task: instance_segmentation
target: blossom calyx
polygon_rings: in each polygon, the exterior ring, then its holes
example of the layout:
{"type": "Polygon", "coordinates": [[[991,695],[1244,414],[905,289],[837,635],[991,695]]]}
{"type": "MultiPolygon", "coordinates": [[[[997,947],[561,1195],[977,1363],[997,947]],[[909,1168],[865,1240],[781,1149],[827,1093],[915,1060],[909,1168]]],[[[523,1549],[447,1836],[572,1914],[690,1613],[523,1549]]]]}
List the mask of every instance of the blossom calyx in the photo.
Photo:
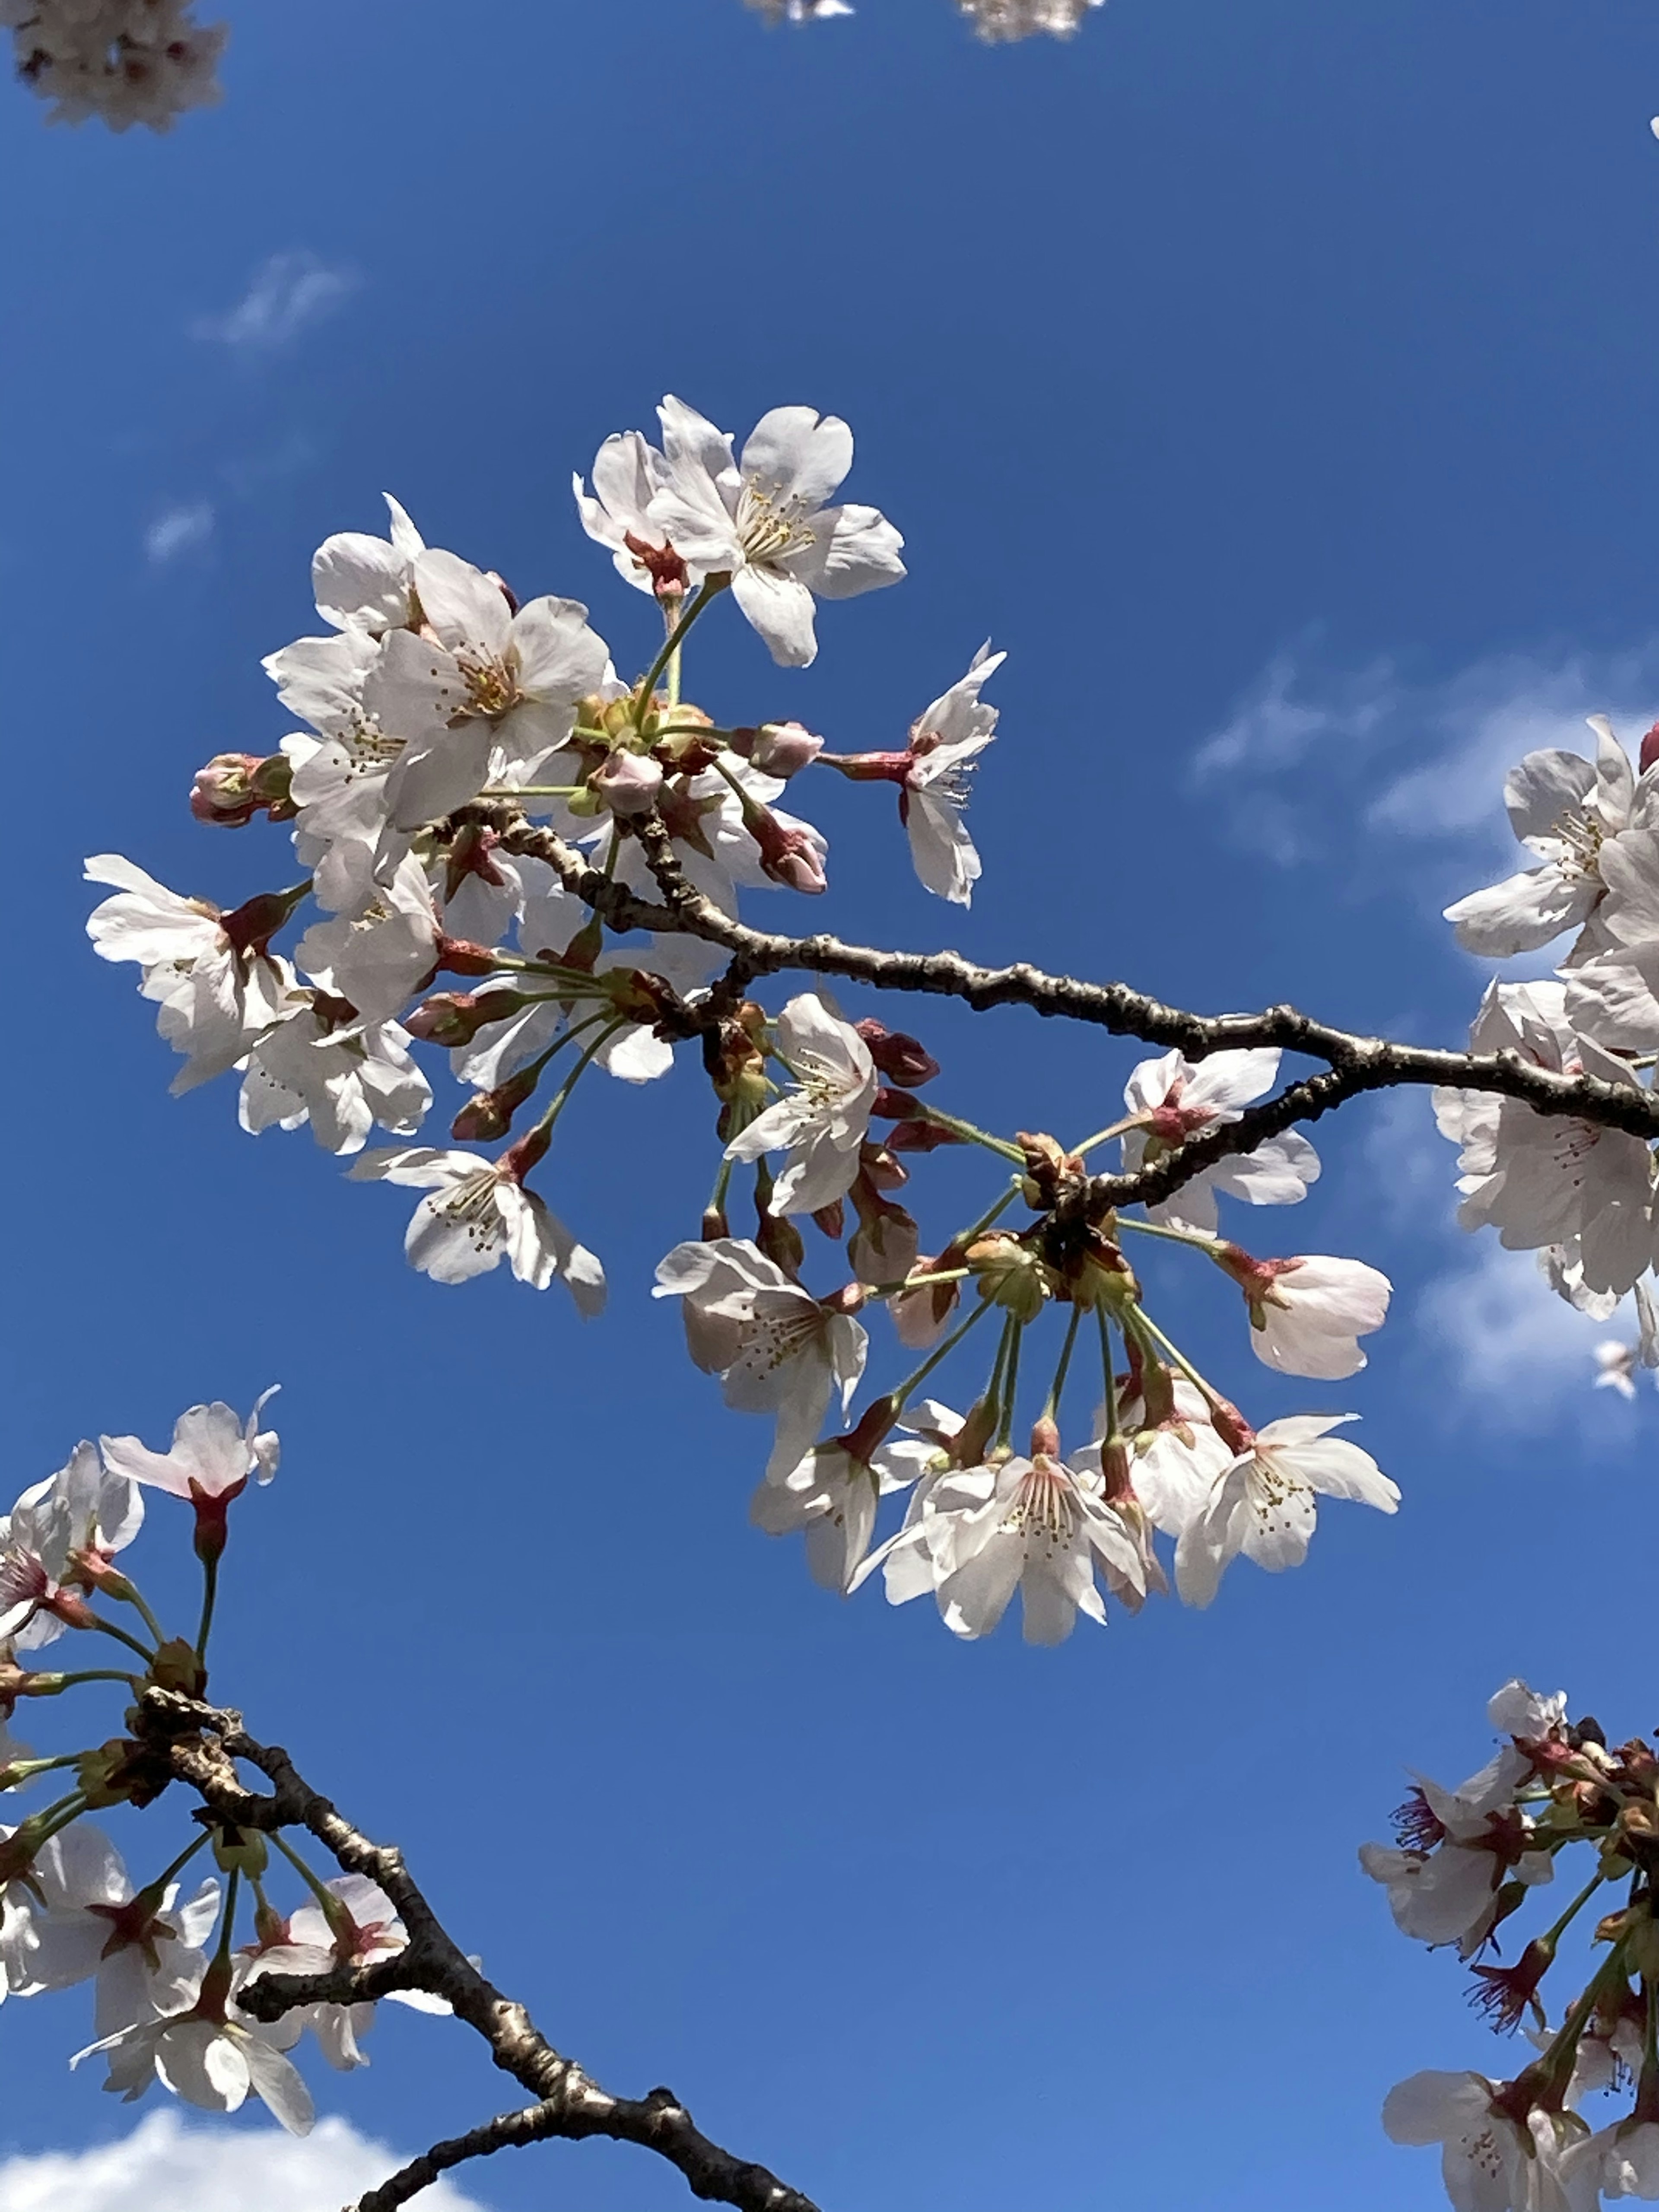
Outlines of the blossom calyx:
{"type": "Polygon", "coordinates": [[[785,887],[811,896],[827,890],[827,878],[817,843],[807,830],[785,826],[768,806],[744,807],[744,823],[757,845],[761,868],[768,878],[785,887]]]}
{"type": "Polygon", "coordinates": [[[881,1022],[871,1017],[853,1024],[866,1043],[877,1070],[899,1090],[890,1095],[896,1097],[935,1078],[940,1072],[939,1064],[912,1035],[889,1030],[881,1022]]]}
{"type": "Polygon", "coordinates": [[[219,927],[228,944],[240,954],[265,955],[271,939],[283,928],[311,890],[309,878],[286,891],[258,894],[235,908],[219,916],[219,927]]]}
{"type": "MultiPolygon", "coordinates": [[[[891,1152],[913,1152],[927,1153],[944,1146],[966,1143],[971,1141],[940,1123],[926,1118],[906,1118],[896,1122],[887,1136],[885,1148],[891,1152]]],[[[898,1095],[888,1092],[890,1097],[898,1095]]]]}
{"type": "Polygon", "coordinates": [[[166,1755],[153,1747],[130,1738],[116,1738],[83,1753],[77,1762],[76,1777],[90,1808],[100,1809],[126,1802],[140,1808],[157,1800],[174,1778],[166,1755]]]}
{"type": "Polygon", "coordinates": [[[649,577],[653,592],[659,599],[676,599],[683,595],[689,585],[687,564],[667,538],[659,547],[630,531],[624,533],[623,544],[649,577]]]}
{"type": "Polygon", "coordinates": [[[240,752],[217,755],[196,772],[189,802],[191,814],[197,820],[218,826],[245,827],[257,812],[265,811],[273,822],[293,820],[299,811],[289,794],[293,763],[281,752],[265,757],[240,752]]]}
{"type": "Polygon", "coordinates": [[[978,1280],[981,1294],[1024,1323],[1034,1320],[1049,1295],[1044,1267],[1037,1255],[1011,1236],[994,1236],[982,1238],[969,1248],[964,1259],[978,1280]]]}

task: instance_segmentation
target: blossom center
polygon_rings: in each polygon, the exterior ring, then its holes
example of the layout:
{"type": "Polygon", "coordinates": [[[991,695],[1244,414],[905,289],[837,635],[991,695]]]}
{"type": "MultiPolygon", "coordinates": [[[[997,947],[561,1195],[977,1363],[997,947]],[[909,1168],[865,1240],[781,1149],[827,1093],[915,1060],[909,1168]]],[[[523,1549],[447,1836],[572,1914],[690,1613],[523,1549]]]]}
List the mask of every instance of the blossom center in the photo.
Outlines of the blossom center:
{"type": "Polygon", "coordinates": [[[1041,1455],[1020,1480],[1008,1510],[1000,1525],[1002,1531],[1027,1539],[1034,1537],[1053,1550],[1069,1547],[1077,1526],[1077,1510],[1073,1485],[1066,1473],[1041,1455]]]}
{"type": "Polygon", "coordinates": [[[777,492],[751,480],[745,480],[740,493],[735,520],[736,533],[745,560],[752,563],[777,561],[811,545],[815,536],[805,522],[805,505],[798,496],[780,497],[777,492]]]}

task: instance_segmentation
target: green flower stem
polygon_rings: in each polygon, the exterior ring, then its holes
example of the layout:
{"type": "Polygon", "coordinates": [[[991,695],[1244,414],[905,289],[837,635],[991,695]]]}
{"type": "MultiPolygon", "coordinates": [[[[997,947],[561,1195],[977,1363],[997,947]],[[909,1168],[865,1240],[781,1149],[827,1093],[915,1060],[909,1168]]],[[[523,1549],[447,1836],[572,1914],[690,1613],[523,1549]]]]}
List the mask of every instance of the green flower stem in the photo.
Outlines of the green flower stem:
{"type": "Polygon", "coordinates": [[[104,1669],[92,1668],[58,1674],[39,1674],[30,1678],[42,1686],[37,1689],[26,1688],[20,1693],[26,1696],[56,1695],[70,1687],[95,1681],[119,1681],[136,1688],[140,1677],[119,1669],[104,1669]]]}
{"type": "Polygon", "coordinates": [[[1011,1448],[1017,1395],[1021,1344],[1024,1325],[1011,1315],[1009,1341],[1005,1369],[1004,1393],[997,1438],[1000,1446],[1011,1448]]]}
{"type": "Polygon", "coordinates": [[[580,1078],[598,1054],[619,1030],[629,1025],[626,1018],[619,1017],[609,1022],[585,1048],[536,1127],[538,1131],[551,1130],[580,1078]]]}
{"type": "Polygon", "coordinates": [[[1104,1306],[1096,1308],[1098,1326],[1102,1360],[1106,1424],[1103,1441],[1109,1445],[1117,1444],[1122,1440],[1116,1382],[1111,1345],[1110,1330],[1104,1306]]]}
{"type": "Polygon", "coordinates": [[[641,730],[658,682],[678,653],[686,635],[709,604],[729,586],[729,576],[722,576],[720,580],[707,579],[671,629],[651,665],[638,686],[634,717],[635,730],[641,730]]]}
{"type": "Polygon", "coordinates": [[[1074,1303],[1061,1352],[1045,1407],[1045,1416],[1052,1420],[1056,1417],[1082,1316],[1082,1308],[1074,1303]]]}
{"type": "Polygon", "coordinates": [[[1547,2075],[1567,2073],[1570,2069],[1579,2041],[1593,2017],[1597,2004],[1605,1989],[1627,1975],[1623,1941],[1615,1943],[1609,1954],[1566,2013],[1562,2026],[1530,2071],[1547,2075]]]}
{"type": "Polygon", "coordinates": [[[892,1395],[895,1412],[900,1412],[924,1380],[932,1373],[990,1309],[988,1301],[977,1304],[963,1322],[948,1336],[892,1395]]]}
{"type": "Polygon", "coordinates": [[[300,1875],[332,1928],[340,1907],[340,1899],[331,1892],[305,1860],[288,1842],[280,1830],[274,1829],[268,1832],[268,1840],[276,1847],[300,1875]]]}
{"type": "Polygon", "coordinates": [[[963,1280],[975,1271],[964,1267],[957,1268],[915,1275],[896,1281],[862,1286],[872,1297],[885,1298],[938,1285],[963,1280]]]}
{"type": "Polygon", "coordinates": [[[1102,1144],[1121,1136],[1135,1128],[1146,1126],[1148,1117],[1144,1112],[1127,1115],[1095,1133],[1081,1144],[1071,1148],[1072,1156],[1081,1158],[1102,1144]]]}
{"type": "Polygon", "coordinates": [[[92,1629],[112,1638],[138,1655],[144,1662],[147,1669],[154,1656],[153,1651],[116,1624],[94,1613],[89,1625],[92,1629]]]}
{"type": "Polygon", "coordinates": [[[1221,1246],[1224,1240],[1198,1231],[1177,1229],[1158,1224],[1119,1216],[1117,1225],[1121,1230],[1200,1249],[1212,1255],[1221,1246]]]}
{"type": "Polygon", "coordinates": [[[152,1610],[137,1589],[129,1580],[124,1601],[131,1605],[137,1612],[158,1647],[167,1640],[163,1631],[152,1610]]]}
{"type": "Polygon", "coordinates": [[[1018,1146],[996,1138],[972,1123],[924,1102],[917,1101],[921,1117],[990,1151],[1024,1167],[1025,1155],[1018,1146]]]}
{"type": "Polygon", "coordinates": [[[212,1839],[212,1831],[204,1829],[171,1863],[145,1887],[161,1893],[212,1839]]]}
{"type": "Polygon", "coordinates": [[[1140,1307],[1127,1308],[1122,1326],[1139,1336],[1146,1349],[1154,1345],[1166,1353],[1176,1366],[1212,1405],[1224,1405],[1230,1402],[1215,1389],[1140,1307]]]}
{"type": "Polygon", "coordinates": [[[508,802],[528,797],[550,797],[569,798],[580,795],[586,791],[586,786],[562,786],[531,785],[514,787],[487,787],[477,795],[483,799],[508,802]]]}
{"type": "Polygon", "coordinates": [[[229,1966],[240,1878],[240,1869],[233,1865],[229,1874],[222,1925],[215,1962],[223,1967],[229,1966]]]}

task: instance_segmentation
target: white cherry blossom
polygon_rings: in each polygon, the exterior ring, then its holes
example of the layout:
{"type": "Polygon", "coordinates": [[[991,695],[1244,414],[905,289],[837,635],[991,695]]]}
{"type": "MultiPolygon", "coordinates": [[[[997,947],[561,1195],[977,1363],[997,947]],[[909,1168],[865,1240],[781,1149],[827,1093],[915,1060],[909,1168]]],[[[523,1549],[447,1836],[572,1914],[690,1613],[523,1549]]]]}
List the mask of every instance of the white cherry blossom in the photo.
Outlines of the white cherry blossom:
{"type": "Polygon", "coordinates": [[[470,1152],[412,1147],[380,1149],[361,1155],[349,1172],[354,1180],[382,1180],[424,1190],[405,1235],[404,1248],[411,1265],[441,1284],[458,1284],[494,1269],[505,1256],[516,1279],[540,1290],[562,1279],[584,1318],[603,1310],[606,1292],[603,1267],[596,1255],[579,1243],[537,1194],[524,1186],[515,1146],[494,1161],[470,1152]]]}
{"type": "Polygon", "coordinates": [[[994,739],[998,710],[980,698],[981,687],[1006,660],[1006,653],[991,653],[988,641],[978,651],[966,674],[927,707],[911,729],[908,763],[899,790],[899,806],[916,873],[924,888],[951,902],[969,905],[981,870],[981,859],[963,817],[969,798],[969,777],[979,756],[994,739]]]}
{"type": "Polygon", "coordinates": [[[100,2036],[113,2034],[137,2021],[174,2013],[195,2003],[208,1964],[204,1948],[219,1917],[220,1884],[210,1876],[181,1904],[178,1882],[169,1883],[159,1899],[137,1893],[119,1852],[104,1832],[83,1820],[47,1838],[33,1863],[41,1902],[28,1916],[25,1932],[6,1955],[14,1991],[30,1995],[95,1979],[95,2031],[100,2036]]]}
{"type": "Polygon", "coordinates": [[[879,1084],[867,1044],[816,994],[806,992],[790,1000],[776,1021],[776,1049],[799,1086],[749,1122],[726,1146],[726,1158],[751,1163],[769,1152],[783,1151],[787,1158],[773,1188],[772,1207],[781,1214],[813,1212],[843,1195],[852,1187],[879,1084]]]}
{"type": "Polygon", "coordinates": [[[277,1386],[272,1386],[259,1396],[246,1421],[223,1401],[191,1407],[176,1419],[171,1446],[164,1454],[151,1450],[136,1436],[100,1438],[106,1467],[114,1474],[191,1502],[234,1498],[253,1476],[262,1486],[272,1480],[280,1463],[280,1440],[276,1431],[259,1429],[260,1413],[277,1386]]]}
{"type": "Polygon", "coordinates": [[[355,918],[341,913],[308,927],[295,949],[299,966],[323,988],[345,1000],[366,1023],[389,1023],[434,976],[445,932],[424,871],[413,854],[405,855],[380,893],[355,918]]]}
{"type": "Polygon", "coordinates": [[[477,793],[490,776],[493,757],[508,781],[534,781],[540,763],[565,744],[574,728],[577,702],[603,682],[609,665],[608,648],[587,624],[585,605],[546,595],[515,610],[500,583],[451,553],[428,550],[415,560],[415,579],[427,629],[449,655],[465,687],[468,714],[444,731],[427,735],[407,748],[401,759],[392,817],[395,827],[407,830],[449,813],[477,793]]]}
{"type": "MultiPolygon", "coordinates": [[[[1194,1064],[1176,1049],[1137,1064],[1126,1085],[1123,1100],[1129,1112],[1146,1120],[1122,1139],[1124,1170],[1133,1174],[1164,1152],[1215,1127],[1238,1120],[1243,1108],[1271,1091],[1277,1079],[1281,1055],[1277,1048],[1221,1051],[1194,1064]]],[[[1189,1179],[1172,1198],[1146,1209],[1155,1222],[1181,1224],[1212,1235],[1218,1227],[1217,1192],[1261,1206],[1298,1203],[1321,1171],[1315,1147],[1297,1131],[1267,1139],[1249,1154],[1223,1158],[1189,1179]]]]}
{"type": "Polygon", "coordinates": [[[754,1492],[750,1511],[752,1523],[771,1535],[804,1534],[810,1572],[820,1586],[845,1595],[854,1586],[873,1531],[878,1498],[909,1486],[923,1470],[936,1448],[921,1438],[902,1438],[884,1443],[866,1461],[855,1455],[841,1439],[815,1445],[791,1469],[769,1472],[754,1492]]]}
{"type": "Polygon", "coordinates": [[[260,1037],[249,1054],[240,1097],[240,1123],[252,1134],[276,1125],[289,1131],[308,1122],[318,1144],[339,1155],[359,1152],[375,1122],[398,1135],[415,1134],[432,1102],[431,1087],[409,1053],[407,1034],[393,1022],[337,1023],[312,994],[297,994],[295,1011],[260,1037]]]}
{"type": "Polygon", "coordinates": [[[864,1370],[867,1334],[853,1316],[814,1298],[749,1241],[727,1237],[679,1244],[659,1262],[653,1297],[680,1297],[690,1353],[700,1370],[720,1376],[726,1404],[737,1410],[773,1413],[777,1424],[768,1475],[796,1468],[817,1438],[833,1397],[843,1414],[864,1370]]]}
{"type": "Polygon", "coordinates": [[[143,1522],[143,1496],[122,1472],[106,1467],[92,1443],[82,1441],[56,1474],[25,1491],[0,1524],[0,1638],[27,1651],[55,1640],[80,1607],[79,1594],[68,1579],[83,1555],[106,1565],[134,1540],[143,1522]]]}
{"type": "Polygon", "coordinates": [[[427,547],[400,502],[388,493],[383,495],[389,515],[389,538],[352,532],[332,534],[317,550],[311,566],[313,592],[319,615],[339,630],[359,629],[374,636],[397,628],[416,626],[420,618],[419,601],[414,588],[414,565],[427,547]]]}
{"type": "Polygon", "coordinates": [[[1176,1588],[1185,1602],[1202,1607],[1212,1602],[1226,1567],[1240,1554],[1273,1572],[1302,1565],[1316,1522],[1318,1495],[1363,1503],[1391,1516],[1396,1510],[1401,1492],[1366,1451],[1329,1432],[1355,1415],[1293,1416],[1269,1422],[1241,1449],[1226,1471],[1218,1477],[1202,1509],[1181,1531],[1175,1560],[1176,1588]]]}
{"type": "Polygon", "coordinates": [[[239,2110],[251,2094],[259,2098],[285,2130],[297,2136],[309,2132],[315,2114],[310,2096],[297,2069],[279,2047],[283,2028],[231,2020],[223,2009],[228,2000],[204,1994],[192,2008],[165,2017],[137,2022],[98,2040],[70,2058],[72,2069],[95,2054],[107,2057],[107,2087],[129,2103],[141,2097],[155,2081],[192,2106],[227,2114],[239,2110]]]}
{"type": "Polygon", "coordinates": [[[1363,1871],[1386,1887],[1395,1925],[1407,1936],[1430,1945],[1455,1944],[1467,1958],[1483,1944],[1496,1919],[1498,1890],[1510,1878],[1534,1886],[1552,1880],[1553,1864],[1547,1850],[1526,1849],[1533,1824],[1515,1808],[1517,1796],[1533,1775],[1531,1761],[1508,1745],[1485,1767],[1453,1791],[1418,1776],[1419,1821],[1427,1848],[1419,1848],[1416,1835],[1398,1849],[1367,1843],[1358,1853],[1363,1871]]]}
{"type": "Polygon", "coordinates": [[[187,1061],[171,1085],[175,1096],[230,1069],[245,1055],[253,1040],[276,1019],[295,979],[289,965],[266,950],[265,921],[276,927],[278,919],[267,901],[255,900],[228,915],[210,902],[175,894],[120,855],[103,854],[87,860],[85,879],[119,889],[94,909],[86,926],[95,951],[106,961],[132,960],[141,967],[141,994],[159,1004],[157,1030],[187,1061]]]}
{"type": "Polygon", "coordinates": [[[1597,1370],[1594,1387],[1612,1389],[1626,1400],[1633,1401],[1637,1395],[1634,1377],[1637,1364],[1637,1347],[1616,1340],[1598,1343],[1594,1348],[1594,1357],[1597,1370]]]}
{"type": "Polygon", "coordinates": [[[852,466],[853,437],[845,422],[803,406],[778,407],[762,417],[735,461],[729,437],[671,395],[659,410],[665,429],[664,482],[649,503],[650,518],[704,574],[727,572],[737,603],[781,665],[805,665],[815,657],[814,596],[841,599],[897,581],[904,575],[899,533],[874,508],[824,504],[852,466]]]}
{"type": "Polygon", "coordinates": [[[1442,2146],[1443,2185],[1456,2212],[1594,2212],[1599,2201],[1597,2161],[1582,2155],[1589,2142],[1588,2130],[1571,2116],[1562,2118],[1565,2144],[1543,2111],[1533,2110],[1524,2128],[1492,2106],[1502,2085],[1478,2074],[1427,2070],[1411,2076],[1391,2090],[1382,2109],[1383,2126],[1392,2141],[1409,2146],[1442,2146]]]}
{"type": "Polygon", "coordinates": [[[1565,930],[1587,922],[1606,893],[1601,862],[1605,845],[1627,826],[1637,788],[1632,766],[1604,716],[1589,718],[1599,742],[1595,763],[1565,750],[1545,750],[1528,754],[1506,778],[1504,798],[1515,835],[1543,864],[1459,901],[1444,911],[1466,950],[1498,959],[1544,945],[1565,930]]]}
{"type": "MultiPolygon", "coordinates": [[[[1468,1230],[1495,1225],[1506,1249],[1524,1249],[1571,1244],[1583,1283],[1589,1291],[1624,1294],[1653,1257],[1652,1156],[1642,1139],[1572,1116],[1539,1114],[1518,1100],[1439,1090],[1434,1097],[1441,1131],[1461,1144],[1458,1220],[1468,1230]]],[[[1516,1053],[1534,1065],[1566,1074],[1590,1073],[1615,1085],[1635,1085],[1632,1068],[1572,1031],[1566,1018],[1565,988],[1558,982],[1490,986],[1470,1034],[1474,1050],[1516,1053]]]]}
{"type": "MultiPolygon", "coordinates": [[[[630,586],[653,594],[657,581],[638,547],[659,554],[667,552],[667,535],[650,516],[650,504],[665,483],[665,455],[636,430],[609,435],[598,451],[592,468],[593,491],[590,496],[580,474],[573,475],[572,488],[580,522],[589,538],[610,549],[617,571],[630,586]]],[[[687,581],[693,586],[702,582],[702,574],[687,564],[687,581]]],[[[674,432],[665,421],[665,435],[672,444],[674,432]]]]}
{"type": "Polygon", "coordinates": [[[1565,1724],[1567,1705],[1566,1692],[1538,1693],[1520,1678],[1511,1678],[1488,1700],[1487,1715],[1490,1724],[1498,1733],[1528,1742],[1546,1740],[1565,1724]]]}
{"type": "Polygon", "coordinates": [[[1389,1279],[1364,1262],[1325,1255],[1299,1255],[1290,1259],[1255,1261],[1232,1246],[1216,1248],[1218,1258],[1239,1283],[1248,1304],[1250,1346],[1260,1361],[1282,1372],[1322,1379],[1343,1379],[1362,1370],[1367,1363],[1357,1340],[1382,1326],[1391,1295],[1389,1279]]]}

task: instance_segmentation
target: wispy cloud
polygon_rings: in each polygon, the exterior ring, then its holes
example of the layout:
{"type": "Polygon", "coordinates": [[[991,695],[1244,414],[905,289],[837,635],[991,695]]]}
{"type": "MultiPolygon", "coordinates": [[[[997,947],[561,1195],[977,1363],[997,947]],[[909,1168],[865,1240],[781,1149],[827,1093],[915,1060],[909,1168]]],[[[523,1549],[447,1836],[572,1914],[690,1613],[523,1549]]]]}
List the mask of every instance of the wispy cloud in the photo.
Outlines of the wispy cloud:
{"type": "Polygon", "coordinates": [[[1584,716],[1605,711],[1632,742],[1659,713],[1659,639],[1623,653],[1595,655],[1578,652],[1486,657],[1438,683],[1410,680],[1394,660],[1380,659],[1358,671],[1331,667],[1311,638],[1275,656],[1194,757],[1193,775],[1200,790],[1224,788],[1239,835],[1279,865],[1290,866],[1328,851],[1334,801],[1351,823],[1410,838],[1476,847],[1510,862],[1500,798],[1504,771],[1527,751],[1543,746],[1588,750],[1584,716]]]}
{"type": "Polygon", "coordinates": [[[214,506],[204,501],[167,508],[150,524],[144,534],[144,550],[150,565],[161,568],[204,545],[212,535],[216,518],[214,506]]]}
{"type": "Polygon", "coordinates": [[[193,336],[250,356],[273,353],[289,347],[304,332],[332,314],[357,288],[359,278],[350,269],[329,264],[307,249],[292,249],[270,255],[254,272],[243,295],[227,312],[198,319],[192,326],[193,336]]]}
{"type": "MultiPolygon", "coordinates": [[[[7,2212],[310,2212],[349,2202],[388,2177],[399,2162],[396,2154],[360,2135],[338,2118],[325,2118],[302,2141],[275,2129],[184,2128],[174,2112],[151,2113],[136,2130],[118,2142],[91,2149],[17,2157],[0,2162],[0,2203],[7,2212]]],[[[476,2201],[442,2180],[422,2196],[428,2212],[482,2212],[476,2201]]]]}

